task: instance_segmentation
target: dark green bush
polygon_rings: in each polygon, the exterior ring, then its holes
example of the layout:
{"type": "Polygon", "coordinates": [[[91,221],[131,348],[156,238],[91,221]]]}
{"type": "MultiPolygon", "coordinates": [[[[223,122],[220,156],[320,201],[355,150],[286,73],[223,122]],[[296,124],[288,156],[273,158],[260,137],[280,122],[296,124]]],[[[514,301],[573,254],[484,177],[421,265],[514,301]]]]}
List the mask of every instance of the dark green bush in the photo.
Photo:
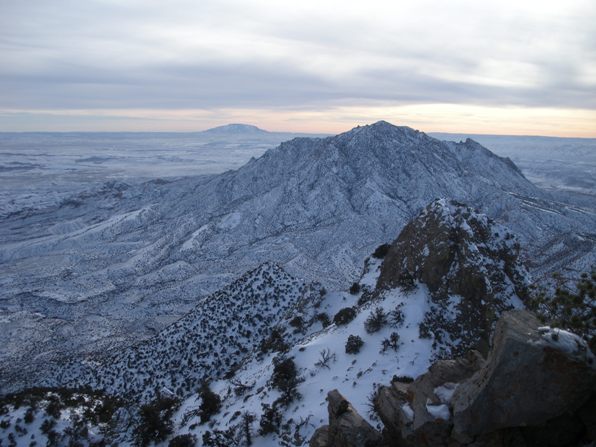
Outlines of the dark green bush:
{"type": "Polygon", "coordinates": [[[361,337],[356,335],[349,335],[349,336],[345,345],[345,352],[349,354],[356,354],[360,352],[360,350],[364,343],[361,337]]]}
{"type": "Polygon", "coordinates": [[[328,314],[323,312],[316,315],[316,319],[321,322],[321,323],[323,327],[324,328],[330,325],[331,323],[330,319],[328,315],[328,314]]]}
{"type": "Polygon", "coordinates": [[[388,322],[387,314],[385,312],[381,307],[376,307],[371,313],[364,323],[365,329],[368,333],[373,333],[377,332],[385,326],[388,322]]]}
{"type": "Polygon", "coordinates": [[[356,310],[352,307],[347,307],[339,310],[334,317],[333,321],[338,326],[342,325],[346,325],[352,321],[357,315],[356,310]]]}
{"type": "Polygon", "coordinates": [[[199,395],[201,399],[201,404],[199,408],[201,424],[207,422],[213,415],[218,413],[221,407],[221,400],[220,396],[212,391],[207,383],[205,381],[202,385],[199,391],[199,395]]]}
{"type": "Polygon", "coordinates": [[[179,435],[170,440],[168,444],[169,447],[195,447],[197,440],[195,436],[191,434],[185,434],[183,435],[179,435]]]}
{"type": "Polygon", "coordinates": [[[158,396],[159,397],[149,404],[143,405],[140,409],[140,422],[135,429],[134,432],[137,445],[146,446],[153,442],[159,442],[163,441],[172,433],[173,429],[171,418],[179,403],[175,398],[170,397],[158,396]]]}
{"type": "Polygon", "coordinates": [[[527,303],[528,307],[535,312],[542,321],[554,327],[568,330],[581,336],[588,342],[592,351],[596,353],[596,270],[592,270],[590,274],[585,272],[581,274],[580,279],[571,285],[558,274],[553,275],[557,285],[554,292],[542,288],[534,291],[527,303]]]}
{"type": "Polygon", "coordinates": [[[276,405],[262,404],[262,414],[261,418],[259,422],[259,434],[263,436],[272,433],[278,433],[281,422],[281,415],[276,405]]]}

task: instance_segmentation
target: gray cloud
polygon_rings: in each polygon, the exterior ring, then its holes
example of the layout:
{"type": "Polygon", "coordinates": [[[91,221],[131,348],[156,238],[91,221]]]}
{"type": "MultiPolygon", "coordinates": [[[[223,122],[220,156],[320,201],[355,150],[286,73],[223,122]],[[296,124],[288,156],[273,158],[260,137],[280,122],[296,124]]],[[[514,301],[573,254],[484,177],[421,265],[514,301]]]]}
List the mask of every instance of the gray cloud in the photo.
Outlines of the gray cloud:
{"type": "Polygon", "coordinates": [[[516,10],[514,0],[495,7],[492,2],[484,4],[486,11],[470,2],[458,1],[431,9],[432,2],[396,2],[370,2],[365,9],[338,2],[335,8],[320,9],[315,2],[307,6],[270,4],[259,1],[179,1],[166,3],[147,1],[69,1],[65,0],[20,2],[0,0],[0,109],[294,107],[383,101],[393,104],[438,103],[596,108],[594,54],[596,13],[590,1],[576,0],[558,8],[536,2],[535,9],[516,10]]]}

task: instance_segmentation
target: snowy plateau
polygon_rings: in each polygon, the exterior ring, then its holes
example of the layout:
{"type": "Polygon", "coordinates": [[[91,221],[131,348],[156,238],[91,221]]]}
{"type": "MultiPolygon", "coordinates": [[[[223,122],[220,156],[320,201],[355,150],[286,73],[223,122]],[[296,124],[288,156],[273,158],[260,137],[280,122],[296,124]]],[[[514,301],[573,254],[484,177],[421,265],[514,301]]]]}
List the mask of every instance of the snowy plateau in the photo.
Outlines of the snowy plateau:
{"type": "MultiPolygon", "coordinates": [[[[79,436],[83,446],[104,441],[125,445],[133,443],[139,407],[159,398],[176,400],[168,416],[173,424],[162,445],[186,433],[216,445],[245,445],[247,429],[255,446],[307,445],[312,434],[327,421],[326,393],[337,388],[375,428],[383,425],[369,409],[371,395],[395,376],[415,378],[426,372],[433,361],[475,346],[473,340],[488,337],[468,324],[480,305],[495,318],[508,309],[524,307],[522,289],[558,270],[576,276],[596,265],[596,193],[590,180],[595,144],[592,140],[576,142],[584,156],[575,178],[569,165],[558,178],[552,176],[556,162],[520,169],[510,158],[499,156],[470,138],[458,142],[382,121],[333,136],[301,136],[266,132],[252,126],[233,125],[188,135],[131,135],[127,144],[117,134],[88,137],[102,148],[80,155],[86,135],[43,135],[44,147],[37,135],[0,135],[0,149],[14,158],[3,166],[0,212],[0,394],[15,393],[31,387],[54,388],[6,404],[0,434],[8,445],[30,445],[32,434],[40,443],[57,427],[70,426],[70,434],[56,441],[60,445],[79,436]],[[444,234],[457,235],[463,250],[439,279],[431,278],[444,234]],[[470,311],[465,288],[451,286],[462,272],[482,282],[487,298],[470,311]],[[206,399],[197,393],[205,381],[220,400],[218,411],[206,423],[199,410],[206,399]],[[53,402],[52,427],[41,427],[53,402]],[[395,264],[406,266],[411,275],[395,274],[395,264]],[[392,243],[387,253],[379,253],[377,247],[392,243]]],[[[493,142],[505,152],[520,143],[516,156],[531,166],[541,140],[513,139],[493,142]]],[[[428,411],[439,419],[449,410],[445,404],[428,404],[428,411]]],[[[447,386],[438,391],[447,401],[454,390],[447,386]]],[[[494,320],[482,321],[482,331],[491,331],[494,320]]],[[[546,150],[555,153],[553,141],[546,150]]]]}

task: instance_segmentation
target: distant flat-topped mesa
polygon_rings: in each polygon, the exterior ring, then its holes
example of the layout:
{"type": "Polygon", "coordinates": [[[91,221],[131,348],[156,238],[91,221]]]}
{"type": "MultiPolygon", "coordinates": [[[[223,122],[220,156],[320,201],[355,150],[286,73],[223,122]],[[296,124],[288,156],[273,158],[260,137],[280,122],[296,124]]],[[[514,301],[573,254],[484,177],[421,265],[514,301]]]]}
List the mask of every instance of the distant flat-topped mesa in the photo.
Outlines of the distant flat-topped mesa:
{"type": "Polygon", "coordinates": [[[270,133],[254,125],[246,124],[234,123],[230,124],[219,126],[202,131],[202,133],[207,134],[217,134],[240,135],[244,134],[248,135],[253,134],[267,134],[270,133]]]}

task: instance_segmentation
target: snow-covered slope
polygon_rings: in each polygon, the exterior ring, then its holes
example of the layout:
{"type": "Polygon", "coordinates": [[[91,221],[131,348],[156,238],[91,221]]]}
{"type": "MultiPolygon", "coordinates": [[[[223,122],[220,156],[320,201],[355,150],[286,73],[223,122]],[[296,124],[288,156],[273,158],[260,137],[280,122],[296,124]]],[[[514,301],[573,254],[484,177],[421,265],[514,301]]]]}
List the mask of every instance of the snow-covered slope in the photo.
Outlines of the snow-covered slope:
{"type": "MultiPolygon", "coordinates": [[[[186,399],[174,417],[177,434],[192,433],[200,440],[207,431],[224,439],[243,436],[241,413],[248,413],[255,416],[251,428],[256,446],[305,445],[316,427],[326,420],[327,410],[325,397],[330,388],[337,388],[353,396],[353,403],[363,414],[367,414],[368,398],[377,385],[390,380],[394,374],[415,377],[427,370],[432,353],[432,341],[420,339],[418,326],[422,321],[429,304],[427,288],[422,285],[414,292],[404,293],[397,289],[372,302],[359,306],[358,301],[362,294],[351,294],[347,292],[332,292],[326,295],[319,309],[333,318],[341,309],[354,308],[355,318],[346,324],[333,324],[323,329],[316,326],[309,328],[307,334],[284,352],[273,352],[261,357],[254,357],[245,363],[230,379],[211,382],[211,389],[222,397],[222,408],[209,424],[200,424],[200,414],[196,411],[202,400],[196,396],[186,399]],[[284,359],[293,359],[298,378],[296,398],[287,404],[283,393],[275,384],[275,365],[284,359]],[[272,407],[280,415],[279,432],[259,435],[261,418],[272,407]],[[376,332],[368,333],[364,323],[376,308],[384,309],[389,321],[376,332]],[[345,345],[349,336],[358,336],[364,341],[358,353],[346,353],[345,345]],[[400,334],[396,346],[383,348],[383,340],[389,339],[394,332],[400,334]],[[403,315],[403,321],[397,322],[388,316],[396,309],[403,315]]],[[[375,282],[380,272],[380,262],[368,262],[368,271],[362,282],[375,282]]]]}
{"type": "Polygon", "coordinates": [[[32,361],[44,365],[76,352],[100,352],[149,337],[191,310],[199,297],[213,292],[240,274],[268,261],[278,262],[291,274],[335,288],[345,287],[358,276],[362,260],[379,242],[392,240],[405,223],[436,197],[448,197],[479,207],[491,217],[508,223],[529,251],[538,273],[561,265],[585,267],[594,258],[593,213],[557,203],[525,179],[510,161],[498,157],[471,141],[460,143],[442,142],[410,128],[380,122],[328,138],[297,138],[285,143],[239,169],[214,176],[193,177],[169,182],[157,181],[135,186],[115,184],[95,194],[75,197],[55,207],[13,215],[0,221],[0,303],[0,367],[14,372],[29,367],[32,361]]]}
{"type": "MultiPolygon", "coordinates": [[[[442,199],[432,203],[418,216],[407,225],[381,262],[374,258],[367,258],[358,293],[334,292],[329,294],[319,308],[335,316],[333,325],[318,331],[313,330],[288,350],[248,361],[229,379],[211,383],[212,389],[222,397],[222,407],[209,423],[200,423],[200,397],[192,397],[184,401],[174,418],[178,433],[191,433],[201,440],[208,431],[211,438],[217,438],[225,445],[234,445],[231,440],[243,438],[246,432],[246,414],[251,415],[250,430],[259,446],[305,445],[316,428],[327,421],[327,393],[333,389],[349,396],[353,406],[374,425],[380,425],[371,408],[371,399],[379,385],[390,382],[395,376],[404,381],[418,377],[439,357],[472,347],[471,339],[486,329],[486,320],[495,321],[503,310],[522,305],[516,290],[522,290],[525,280],[523,267],[518,263],[515,239],[506,229],[491,222],[488,218],[465,207],[442,199]],[[450,262],[446,261],[446,271],[437,272],[447,289],[439,290],[429,277],[414,269],[408,284],[391,283],[392,273],[402,273],[402,269],[395,270],[398,251],[407,251],[403,258],[407,260],[419,251],[420,270],[433,269],[429,260],[444,257],[446,249],[440,241],[450,241],[450,249],[457,255],[450,262]],[[476,290],[485,299],[482,304],[465,290],[450,286],[457,279],[449,275],[458,263],[467,274],[493,287],[476,290]],[[277,367],[290,359],[293,363],[297,378],[293,392],[279,385],[276,373],[277,367]],[[414,227],[433,235],[438,242],[415,248],[420,241],[411,231],[414,227]],[[471,328],[463,315],[473,318],[470,308],[486,312],[476,328],[471,328]],[[269,432],[272,410],[278,417],[278,429],[269,432]],[[352,316],[341,319],[338,315],[347,315],[346,308],[352,309],[352,316]],[[460,230],[466,232],[466,237],[452,238],[460,230]],[[474,333],[469,338],[460,335],[471,329],[474,333]],[[496,257],[510,260],[509,264],[496,261],[496,257]],[[369,286],[375,282],[377,286],[372,294],[369,286]]],[[[413,264],[405,262],[403,267],[412,268],[413,264]]]]}
{"type": "Polygon", "coordinates": [[[195,392],[203,381],[212,380],[231,373],[267,339],[275,328],[281,328],[279,334],[289,343],[298,338],[303,326],[319,325],[316,308],[323,298],[324,292],[319,284],[307,284],[292,277],[276,264],[266,263],[247,273],[221,290],[201,300],[192,311],[150,339],[118,352],[105,354],[99,358],[74,358],[66,364],[59,365],[48,372],[42,371],[40,375],[48,378],[40,382],[46,386],[90,387],[103,390],[110,394],[145,402],[154,399],[157,393],[170,393],[180,397],[195,392]],[[289,324],[300,317],[300,327],[294,328],[289,324]]]}
{"type": "Polygon", "coordinates": [[[408,223],[390,247],[384,261],[376,290],[387,290],[397,287],[408,288],[417,281],[424,283],[431,293],[431,307],[424,320],[423,332],[434,339],[434,346],[440,349],[442,355],[451,357],[463,354],[472,348],[486,353],[494,324],[503,311],[521,307],[529,292],[530,279],[527,271],[520,259],[520,245],[516,237],[508,229],[489,218],[460,203],[439,198],[430,204],[414,219],[408,223]]]}

